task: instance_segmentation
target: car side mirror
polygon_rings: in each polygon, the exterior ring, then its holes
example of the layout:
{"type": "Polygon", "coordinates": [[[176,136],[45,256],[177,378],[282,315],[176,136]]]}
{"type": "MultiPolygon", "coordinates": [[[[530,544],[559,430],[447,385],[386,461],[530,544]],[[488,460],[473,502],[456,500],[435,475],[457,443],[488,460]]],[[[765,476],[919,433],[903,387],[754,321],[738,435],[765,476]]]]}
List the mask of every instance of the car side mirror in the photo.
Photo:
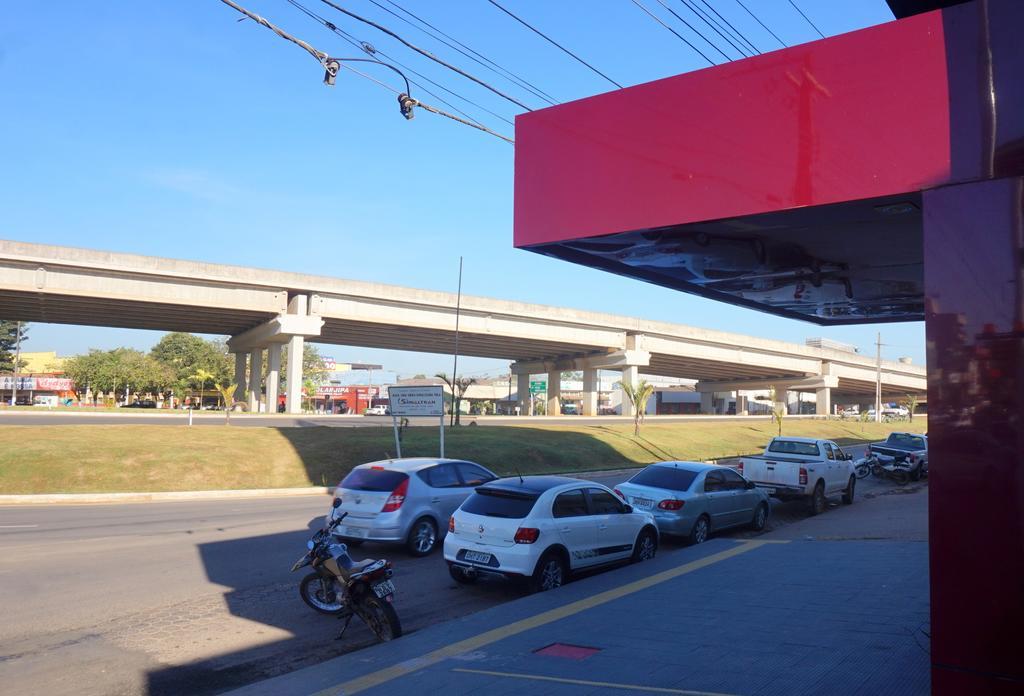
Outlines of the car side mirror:
{"type": "Polygon", "coordinates": [[[624,514],[629,514],[633,512],[633,508],[630,504],[625,504],[624,507],[624,514]]]}
{"type": "Polygon", "coordinates": [[[749,489],[753,489],[756,487],[753,481],[747,481],[746,484],[746,488],[749,489]]]}

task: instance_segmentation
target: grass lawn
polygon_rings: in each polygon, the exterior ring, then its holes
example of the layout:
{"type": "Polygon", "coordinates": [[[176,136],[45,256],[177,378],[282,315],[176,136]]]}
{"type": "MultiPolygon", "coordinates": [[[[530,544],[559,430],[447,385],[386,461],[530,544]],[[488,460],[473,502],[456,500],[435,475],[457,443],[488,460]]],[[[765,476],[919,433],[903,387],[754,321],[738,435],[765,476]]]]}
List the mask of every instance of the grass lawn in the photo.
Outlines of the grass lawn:
{"type": "MultiPolygon", "coordinates": [[[[49,425],[0,427],[0,494],[134,492],[293,487],[336,484],[354,465],[395,455],[392,428],[160,426],[156,425],[49,425]]],[[[534,474],[631,467],[668,459],[704,460],[760,452],[776,430],[770,422],[727,422],[648,424],[635,439],[630,425],[497,427],[477,426],[446,429],[446,456],[474,460],[501,474],[534,474]]],[[[913,423],[883,424],[836,421],[795,420],[783,423],[785,435],[825,437],[845,445],[880,440],[893,430],[925,431],[926,418],[920,418],[913,423]]],[[[407,428],[402,446],[404,456],[435,456],[439,453],[437,428],[407,428]]]]}

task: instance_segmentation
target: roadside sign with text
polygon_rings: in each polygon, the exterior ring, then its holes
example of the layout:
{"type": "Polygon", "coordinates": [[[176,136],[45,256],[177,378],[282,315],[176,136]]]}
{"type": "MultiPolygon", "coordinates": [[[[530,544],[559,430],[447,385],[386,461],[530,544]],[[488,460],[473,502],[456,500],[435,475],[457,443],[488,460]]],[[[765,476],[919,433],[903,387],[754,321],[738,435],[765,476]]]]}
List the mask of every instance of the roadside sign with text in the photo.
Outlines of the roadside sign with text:
{"type": "Polygon", "coordinates": [[[389,386],[388,393],[391,413],[395,416],[444,416],[444,396],[443,387],[438,385],[430,386],[389,386]]]}
{"type": "Polygon", "coordinates": [[[547,391],[547,381],[530,381],[529,389],[532,394],[535,394],[547,391]]]}

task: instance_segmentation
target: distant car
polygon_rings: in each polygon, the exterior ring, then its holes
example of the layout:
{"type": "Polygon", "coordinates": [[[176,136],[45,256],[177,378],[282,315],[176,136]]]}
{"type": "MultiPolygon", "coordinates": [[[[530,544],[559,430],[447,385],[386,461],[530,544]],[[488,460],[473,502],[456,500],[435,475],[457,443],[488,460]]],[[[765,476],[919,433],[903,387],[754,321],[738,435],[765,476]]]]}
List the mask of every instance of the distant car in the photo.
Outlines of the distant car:
{"type": "Polygon", "coordinates": [[[641,561],[655,557],[659,536],[651,512],[635,510],[602,485],[578,479],[553,476],[529,476],[500,479],[479,487],[450,518],[448,535],[444,543],[444,555],[453,579],[461,583],[472,583],[483,573],[525,580],[530,591],[542,591],[556,588],[568,580],[570,573],[623,561],[641,561]]]}
{"type": "Polygon", "coordinates": [[[337,485],[334,497],[341,500],[341,505],[328,511],[329,520],[346,511],[348,515],[336,533],[348,542],[377,541],[404,544],[413,556],[424,556],[432,552],[447,528],[449,517],[476,488],[497,478],[493,472],[473,462],[462,460],[426,458],[406,458],[373,462],[357,466],[337,485]]]}
{"type": "Polygon", "coordinates": [[[579,415],[580,412],[576,405],[577,404],[561,404],[561,411],[562,415],[579,415]]]}
{"type": "Polygon", "coordinates": [[[381,416],[388,415],[389,411],[388,407],[384,406],[372,406],[364,410],[364,415],[375,416],[381,416]]]}
{"type": "Polygon", "coordinates": [[[703,543],[715,531],[740,526],[747,526],[760,531],[766,526],[770,514],[769,495],[731,468],[695,462],[674,461],[652,464],[617,486],[614,490],[636,509],[651,511],[661,534],[687,538],[693,544],[703,543]]]}

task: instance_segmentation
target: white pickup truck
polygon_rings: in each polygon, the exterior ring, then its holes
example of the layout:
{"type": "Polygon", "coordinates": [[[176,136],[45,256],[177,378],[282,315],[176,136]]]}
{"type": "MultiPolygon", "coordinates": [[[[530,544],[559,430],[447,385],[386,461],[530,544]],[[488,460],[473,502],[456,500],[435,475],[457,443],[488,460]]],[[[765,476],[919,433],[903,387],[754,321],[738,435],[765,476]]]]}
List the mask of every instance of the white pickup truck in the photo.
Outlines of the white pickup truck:
{"type": "Polygon", "coordinates": [[[809,502],[811,515],[825,511],[827,496],[841,494],[843,504],[852,504],[854,497],[856,478],[851,456],[846,454],[832,441],[806,438],[776,437],[771,440],[762,455],[741,458],[738,469],[748,480],[780,500],[805,499],[809,502]]]}

